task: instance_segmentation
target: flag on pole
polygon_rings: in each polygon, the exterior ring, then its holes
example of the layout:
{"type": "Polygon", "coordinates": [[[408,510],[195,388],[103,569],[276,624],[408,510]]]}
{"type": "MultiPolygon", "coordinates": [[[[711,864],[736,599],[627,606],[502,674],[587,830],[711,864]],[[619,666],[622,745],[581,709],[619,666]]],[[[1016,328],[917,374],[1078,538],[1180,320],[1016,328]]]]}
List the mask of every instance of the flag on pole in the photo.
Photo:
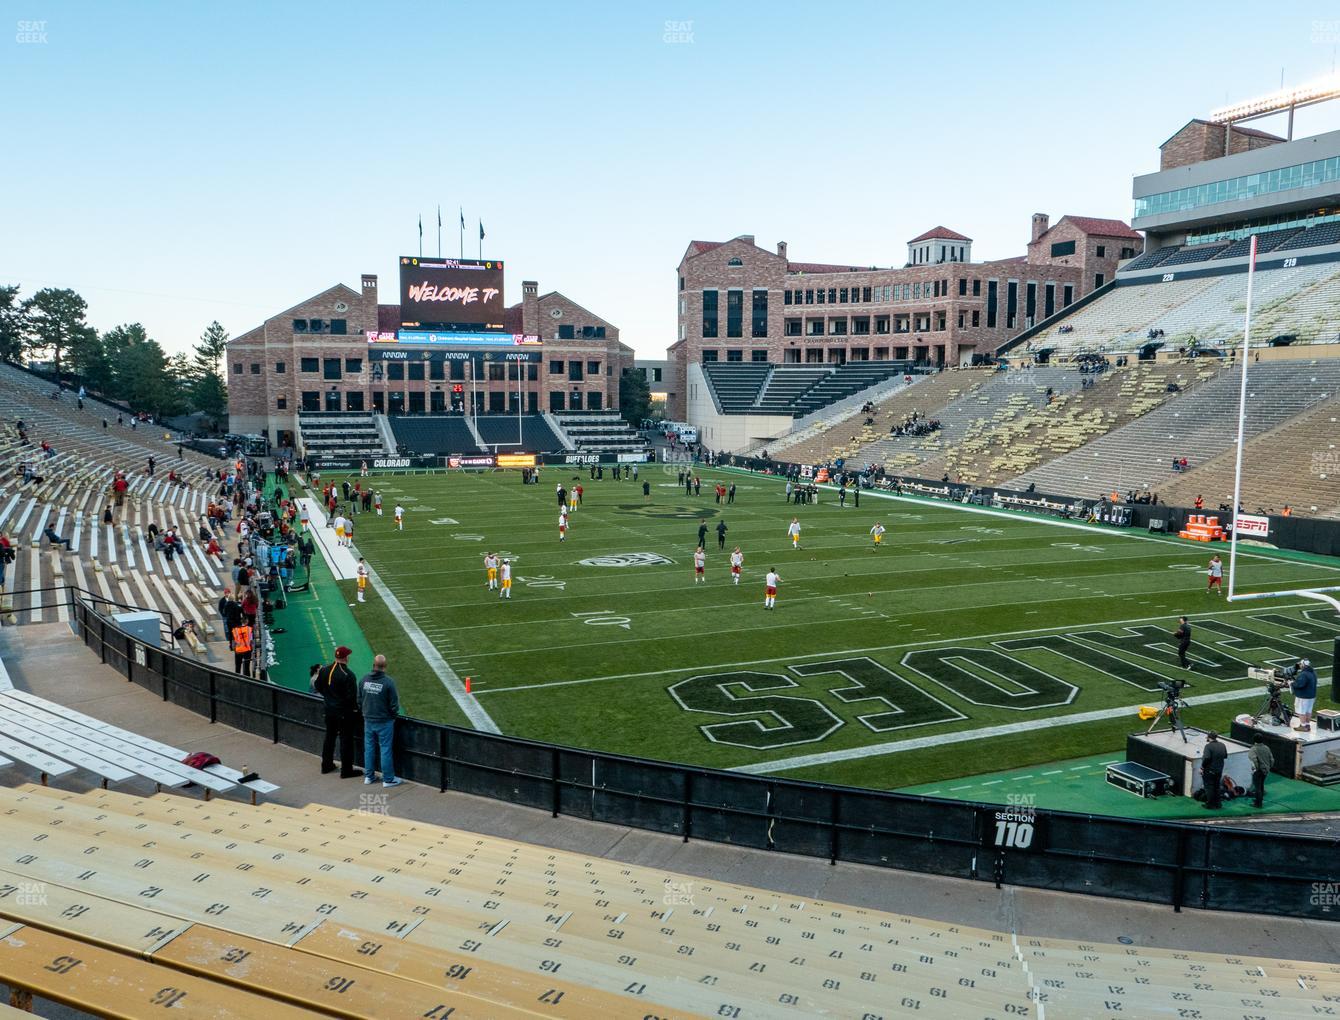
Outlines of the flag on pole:
{"type": "Polygon", "coordinates": [[[437,208],[437,223],[439,230],[442,226],[442,216],[441,214],[440,203],[437,208]]]}
{"type": "Polygon", "coordinates": [[[482,241],[485,237],[485,233],[481,219],[479,226],[479,239],[482,241]]]}
{"type": "Polygon", "coordinates": [[[418,220],[418,230],[420,238],[422,240],[423,232],[422,217],[420,213],[418,220]]]}
{"type": "Polygon", "coordinates": [[[462,231],[465,227],[465,222],[463,214],[463,207],[461,207],[460,212],[460,224],[462,231]]]}

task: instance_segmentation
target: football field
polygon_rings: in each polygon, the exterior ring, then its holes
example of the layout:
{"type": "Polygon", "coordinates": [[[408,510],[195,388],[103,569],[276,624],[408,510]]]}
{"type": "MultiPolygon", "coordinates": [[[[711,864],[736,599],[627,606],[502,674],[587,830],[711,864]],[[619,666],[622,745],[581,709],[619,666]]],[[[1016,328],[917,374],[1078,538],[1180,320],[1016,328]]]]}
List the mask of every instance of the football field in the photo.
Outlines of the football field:
{"type": "MultiPolygon", "coordinates": [[[[1246,667],[1308,655],[1328,682],[1337,617],[1329,607],[1297,598],[1233,604],[1205,592],[1209,547],[1160,537],[936,502],[863,494],[859,509],[823,491],[819,505],[792,506],[775,477],[702,469],[702,496],[686,495],[672,467],[644,466],[639,482],[576,475],[585,491],[565,541],[559,541],[555,484],[573,485],[574,469],[546,468],[538,485],[522,485],[517,472],[379,475],[387,516],[357,516],[356,544],[375,572],[369,601],[353,610],[374,651],[386,651],[411,715],[465,724],[461,703],[470,700],[504,733],[625,754],[878,788],[892,788],[1123,749],[1126,734],[1140,728],[1136,706],[1161,702],[1160,680],[1190,679],[1188,725],[1226,729],[1234,714],[1257,709],[1260,689],[1246,679],[1246,667]],[[515,581],[510,601],[486,589],[483,556],[489,550],[511,559],[515,581]],[[1172,633],[1183,612],[1192,620],[1194,670],[1178,668],[1172,633]],[[700,521],[708,525],[706,583],[694,584],[693,556],[700,521]],[[776,610],[763,609],[763,578],[771,567],[782,576],[776,610]],[[732,585],[727,555],[738,544],[746,557],[741,584],[732,585]],[[738,486],[734,505],[716,503],[711,488],[718,479],[738,486]],[[785,531],[794,515],[802,524],[801,549],[793,549],[785,531]],[[390,510],[399,501],[407,508],[405,531],[396,531],[390,510]],[[868,531],[878,520],[888,531],[877,550],[868,531]],[[474,692],[466,698],[454,680],[468,676],[474,692]],[[718,549],[718,523],[727,524],[725,550],[718,549]]],[[[1240,591],[1340,585],[1340,563],[1254,550],[1239,559],[1240,591]]]]}

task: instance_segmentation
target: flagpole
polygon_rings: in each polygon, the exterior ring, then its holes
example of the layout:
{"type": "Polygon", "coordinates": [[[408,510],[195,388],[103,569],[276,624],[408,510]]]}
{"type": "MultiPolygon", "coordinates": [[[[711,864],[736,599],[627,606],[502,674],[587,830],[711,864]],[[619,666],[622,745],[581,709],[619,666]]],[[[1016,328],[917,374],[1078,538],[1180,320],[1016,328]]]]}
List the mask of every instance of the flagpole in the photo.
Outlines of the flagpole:
{"type": "Polygon", "coordinates": [[[422,259],[423,240],[422,217],[420,213],[418,221],[419,247],[419,255],[422,259]]]}
{"type": "Polygon", "coordinates": [[[438,257],[441,258],[441,236],[442,220],[440,207],[440,203],[437,208],[437,231],[438,253],[438,257]]]}
{"type": "Polygon", "coordinates": [[[1235,569],[1238,540],[1238,509],[1240,505],[1247,391],[1248,358],[1253,294],[1253,286],[1257,252],[1257,234],[1251,236],[1247,285],[1239,403],[1234,489],[1230,518],[1232,522],[1229,571],[1228,600],[1233,600],[1235,585],[1235,569]]]}
{"type": "Polygon", "coordinates": [[[459,223],[460,221],[460,257],[463,261],[463,240],[465,225],[463,214],[463,206],[460,210],[459,223]]]}
{"type": "Polygon", "coordinates": [[[480,221],[479,242],[479,258],[482,262],[482,243],[484,235],[484,231],[482,225],[482,220],[480,221]]]}

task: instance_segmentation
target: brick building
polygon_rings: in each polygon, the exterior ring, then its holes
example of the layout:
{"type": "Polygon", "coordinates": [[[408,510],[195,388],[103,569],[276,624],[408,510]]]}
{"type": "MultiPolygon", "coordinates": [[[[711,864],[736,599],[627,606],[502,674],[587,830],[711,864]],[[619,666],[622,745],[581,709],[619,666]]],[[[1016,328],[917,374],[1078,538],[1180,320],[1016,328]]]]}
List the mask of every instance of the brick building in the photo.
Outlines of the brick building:
{"type": "Polygon", "coordinates": [[[1287,141],[1282,137],[1258,130],[1235,125],[1218,124],[1199,118],[1191,120],[1160,146],[1160,172],[1225,156],[1272,146],[1287,141]]]}
{"type": "Polygon", "coordinates": [[[779,242],[774,253],[757,245],[752,234],[723,242],[691,241],[678,266],[678,339],[668,350],[667,406],[671,418],[685,417],[687,366],[692,363],[742,361],[794,364],[907,359],[950,367],[992,354],[1013,336],[1111,280],[1121,259],[1134,257],[1141,248],[1141,237],[1122,221],[1065,216],[1053,226],[1045,214],[1035,214],[1025,256],[986,262],[972,262],[972,239],[940,225],[910,240],[901,269],[789,261],[786,242],[779,242]]]}
{"type": "Polygon", "coordinates": [[[429,360],[427,355],[445,350],[404,344],[369,343],[368,333],[388,335],[400,329],[400,307],[378,303],[378,278],[364,274],[359,291],[340,283],[279,313],[229,342],[227,353],[230,427],[236,433],[264,433],[275,444],[291,443],[300,411],[376,411],[393,415],[461,412],[473,398],[476,414],[516,413],[519,399],[524,411],[597,410],[618,406],[620,373],[633,366],[633,351],[619,341],[619,328],[558,292],[540,293],[534,280],[522,283],[522,301],[505,309],[505,331],[541,337],[542,360],[524,364],[462,360],[429,360]],[[389,349],[405,351],[404,360],[377,360],[389,349]]]}

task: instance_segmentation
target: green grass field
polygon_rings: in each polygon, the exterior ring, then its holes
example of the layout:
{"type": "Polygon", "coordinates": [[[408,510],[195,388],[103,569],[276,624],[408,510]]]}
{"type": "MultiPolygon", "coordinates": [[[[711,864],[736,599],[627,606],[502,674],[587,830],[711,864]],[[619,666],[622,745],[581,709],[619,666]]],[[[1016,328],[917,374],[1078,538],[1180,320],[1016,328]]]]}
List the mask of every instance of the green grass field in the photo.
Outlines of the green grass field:
{"type": "MultiPolygon", "coordinates": [[[[829,492],[820,505],[792,507],[775,478],[702,470],[703,496],[685,496],[672,470],[652,466],[642,472],[653,488],[646,502],[639,482],[581,479],[586,494],[565,543],[558,542],[555,483],[571,484],[573,470],[547,469],[539,485],[522,486],[517,473],[382,475],[387,517],[358,517],[357,546],[423,634],[406,634],[376,592],[354,611],[374,650],[388,652],[410,713],[460,724],[465,715],[415,647],[428,640],[460,676],[471,676],[477,701],[504,733],[640,756],[887,789],[1124,749],[1125,735],[1141,727],[1133,706],[1158,703],[1157,681],[1178,674],[1194,683],[1188,724],[1225,729],[1234,715],[1257,708],[1257,688],[1245,678],[1246,665],[1310,654],[1323,680],[1330,678],[1334,612],[1297,598],[1232,605],[1204,593],[1207,547],[1133,532],[1071,527],[1022,515],[985,514],[942,503],[863,496],[860,508],[839,509],[829,492]],[[482,557],[490,549],[512,557],[515,580],[510,603],[485,590],[482,557]],[[1177,668],[1171,633],[1181,612],[1192,617],[1197,667],[1190,675],[1177,668]],[[707,584],[694,586],[692,555],[700,518],[709,526],[707,584]],[[783,578],[776,610],[763,609],[763,576],[772,566],[783,578]],[[738,484],[736,504],[716,505],[710,486],[718,477],[738,484]],[[726,555],[738,543],[746,556],[742,584],[731,585],[726,555]],[[803,522],[802,550],[792,551],[785,530],[794,513],[803,522]],[[388,509],[399,500],[408,508],[405,531],[396,532],[388,509]],[[889,529],[882,550],[874,551],[868,531],[877,519],[889,529]],[[718,551],[715,527],[728,524],[726,552],[718,551]]],[[[1239,590],[1267,590],[1340,583],[1340,563],[1254,552],[1240,559],[1239,590]]]]}

